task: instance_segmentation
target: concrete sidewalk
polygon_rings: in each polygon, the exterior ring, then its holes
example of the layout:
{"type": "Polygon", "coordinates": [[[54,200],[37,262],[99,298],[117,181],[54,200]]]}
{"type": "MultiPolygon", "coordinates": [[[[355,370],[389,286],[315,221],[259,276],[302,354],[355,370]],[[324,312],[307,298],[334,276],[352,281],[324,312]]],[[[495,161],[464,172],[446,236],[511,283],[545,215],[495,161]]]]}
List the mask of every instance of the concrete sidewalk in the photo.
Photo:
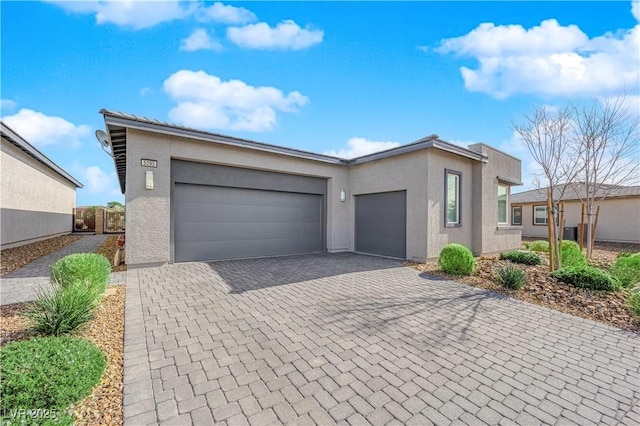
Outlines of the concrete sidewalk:
{"type": "MultiPolygon", "coordinates": [[[[95,252],[110,235],[84,235],[81,239],[70,244],[56,251],[38,259],[0,278],[0,305],[19,303],[34,300],[38,287],[48,285],[50,274],[50,268],[56,261],[69,254],[95,252]]],[[[124,283],[126,275],[123,272],[111,274],[110,284],[124,283]]]]}

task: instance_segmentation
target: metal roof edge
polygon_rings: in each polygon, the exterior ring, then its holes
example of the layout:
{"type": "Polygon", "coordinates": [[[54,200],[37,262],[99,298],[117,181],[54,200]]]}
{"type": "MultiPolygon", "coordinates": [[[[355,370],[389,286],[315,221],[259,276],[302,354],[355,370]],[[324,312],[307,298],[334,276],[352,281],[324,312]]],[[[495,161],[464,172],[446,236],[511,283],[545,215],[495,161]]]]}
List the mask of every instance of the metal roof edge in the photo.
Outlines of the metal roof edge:
{"type": "Polygon", "coordinates": [[[12,129],[8,125],[2,121],[0,121],[2,135],[3,135],[12,143],[20,147],[24,151],[42,164],[46,166],[60,176],[76,186],[76,188],[83,188],[84,185],[59,166],[12,129]]]}
{"type": "Polygon", "coordinates": [[[309,160],[341,165],[347,165],[347,160],[336,157],[319,154],[297,149],[285,147],[218,134],[154,121],[147,119],[112,112],[103,108],[100,112],[104,117],[106,125],[114,125],[170,135],[190,138],[210,142],[215,142],[238,147],[258,150],[278,154],[286,155],[309,160]]]}

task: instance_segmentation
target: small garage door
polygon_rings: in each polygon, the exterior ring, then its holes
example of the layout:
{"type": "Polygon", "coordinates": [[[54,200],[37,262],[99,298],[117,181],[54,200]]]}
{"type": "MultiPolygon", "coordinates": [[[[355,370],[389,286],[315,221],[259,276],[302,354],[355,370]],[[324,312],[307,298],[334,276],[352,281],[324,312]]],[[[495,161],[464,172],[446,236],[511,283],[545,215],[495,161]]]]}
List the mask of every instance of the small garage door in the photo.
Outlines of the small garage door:
{"type": "Polygon", "coordinates": [[[272,191],[177,183],[175,187],[175,226],[174,237],[176,262],[242,258],[297,254],[322,252],[323,231],[322,226],[323,195],[319,195],[272,191]]]}
{"type": "Polygon", "coordinates": [[[406,191],[391,192],[359,195],[355,197],[356,252],[367,253],[402,258],[406,258],[406,191]]]}

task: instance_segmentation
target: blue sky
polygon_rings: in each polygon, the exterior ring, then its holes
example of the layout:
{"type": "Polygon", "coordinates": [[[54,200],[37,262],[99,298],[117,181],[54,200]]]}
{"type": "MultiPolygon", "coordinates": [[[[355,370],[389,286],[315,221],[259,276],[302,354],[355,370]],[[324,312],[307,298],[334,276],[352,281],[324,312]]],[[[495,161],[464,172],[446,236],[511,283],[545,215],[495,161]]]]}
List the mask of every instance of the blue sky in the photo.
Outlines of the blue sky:
{"type": "Polygon", "coordinates": [[[105,127],[98,110],[106,108],[255,140],[322,153],[351,157],[409,142],[434,133],[445,140],[464,145],[482,141],[523,158],[523,190],[531,189],[533,166],[524,148],[514,136],[510,124],[537,105],[559,106],[568,100],[595,95],[606,98],[626,90],[637,103],[640,80],[640,6],[635,2],[233,2],[50,2],[1,2],[1,78],[2,120],[86,185],[78,192],[77,205],[105,204],[109,200],[122,200],[111,158],[101,151],[93,132],[105,127]]]}

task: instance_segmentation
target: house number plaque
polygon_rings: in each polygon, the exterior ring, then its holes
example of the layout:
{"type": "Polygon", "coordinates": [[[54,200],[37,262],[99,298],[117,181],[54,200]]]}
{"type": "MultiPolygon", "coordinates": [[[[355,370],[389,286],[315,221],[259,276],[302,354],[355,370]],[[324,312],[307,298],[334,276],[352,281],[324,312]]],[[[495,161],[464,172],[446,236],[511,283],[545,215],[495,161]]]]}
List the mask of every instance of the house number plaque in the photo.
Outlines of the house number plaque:
{"type": "Polygon", "coordinates": [[[147,159],[141,159],[141,166],[146,167],[158,168],[157,167],[157,160],[147,159]]]}

